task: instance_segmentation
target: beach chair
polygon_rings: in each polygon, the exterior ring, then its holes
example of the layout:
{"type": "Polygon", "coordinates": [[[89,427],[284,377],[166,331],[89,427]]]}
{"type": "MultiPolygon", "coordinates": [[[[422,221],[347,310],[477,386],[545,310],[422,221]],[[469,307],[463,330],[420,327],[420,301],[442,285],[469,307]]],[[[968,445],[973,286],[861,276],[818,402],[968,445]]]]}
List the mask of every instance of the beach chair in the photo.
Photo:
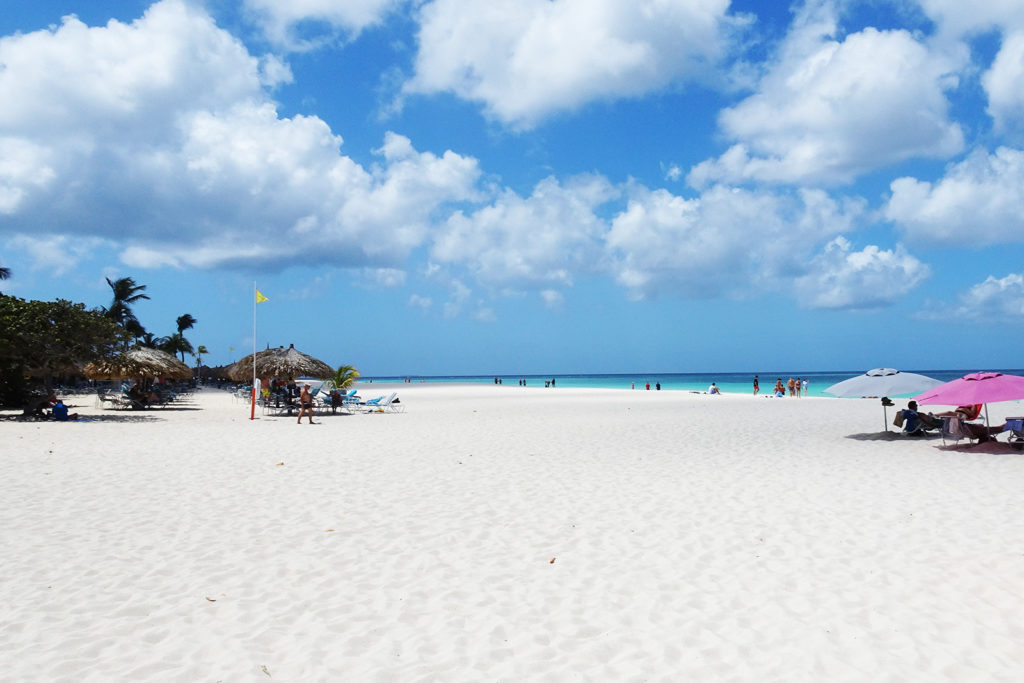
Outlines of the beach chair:
{"type": "Polygon", "coordinates": [[[1020,450],[1024,450],[1024,417],[1008,417],[1006,420],[1005,429],[1010,432],[1008,438],[1008,442],[1011,446],[1020,450]]]}
{"type": "Polygon", "coordinates": [[[363,402],[355,403],[352,407],[363,412],[384,412],[385,407],[391,403],[397,394],[397,391],[387,397],[381,396],[363,402]]]}
{"type": "Polygon", "coordinates": [[[99,389],[97,396],[97,400],[100,407],[104,409],[130,409],[134,406],[131,398],[121,393],[107,392],[99,389]]]}
{"type": "Polygon", "coordinates": [[[964,421],[956,417],[942,417],[943,422],[941,433],[944,445],[949,441],[953,441],[955,447],[959,447],[959,441],[967,439],[969,446],[976,438],[966,425],[964,421]]]}
{"type": "Polygon", "coordinates": [[[386,401],[381,404],[380,409],[382,411],[396,413],[404,412],[405,404],[401,403],[396,393],[393,393],[386,401]]]}
{"type": "Polygon", "coordinates": [[[940,429],[944,426],[945,422],[937,422],[941,418],[936,418],[929,414],[922,415],[920,412],[908,409],[905,409],[898,412],[893,424],[899,423],[898,426],[902,426],[902,434],[906,436],[923,436],[927,432],[940,429]]]}

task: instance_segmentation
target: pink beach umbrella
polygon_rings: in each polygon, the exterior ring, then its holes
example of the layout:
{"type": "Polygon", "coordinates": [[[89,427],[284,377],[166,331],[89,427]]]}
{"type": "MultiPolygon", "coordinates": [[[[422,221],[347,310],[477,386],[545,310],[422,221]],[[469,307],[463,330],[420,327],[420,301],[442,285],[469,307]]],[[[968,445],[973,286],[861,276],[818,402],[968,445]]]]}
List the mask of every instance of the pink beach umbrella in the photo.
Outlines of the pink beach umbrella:
{"type": "MultiPolygon", "coordinates": [[[[924,392],[914,398],[919,405],[944,405],[953,406],[983,404],[1024,399],[1024,377],[993,372],[975,372],[967,375],[924,392]]],[[[986,406],[986,426],[988,422],[987,404],[986,406]]]]}

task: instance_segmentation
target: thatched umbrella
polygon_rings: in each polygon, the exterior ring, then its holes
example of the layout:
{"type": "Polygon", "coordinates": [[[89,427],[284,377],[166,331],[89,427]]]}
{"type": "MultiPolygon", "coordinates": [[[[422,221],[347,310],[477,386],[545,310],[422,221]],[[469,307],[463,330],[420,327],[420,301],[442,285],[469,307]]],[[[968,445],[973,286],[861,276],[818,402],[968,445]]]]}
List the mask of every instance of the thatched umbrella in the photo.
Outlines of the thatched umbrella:
{"type": "Polygon", "coordinates": [[[181,380],[192,379],[192,369],[172,355],[156,349],[145,347],[139,347],[113,357],[87,364],[83,371],[87,378],[96,380],[119,379],[142,379],[158,377],[181,380]]]}
{"type": "MultiPolygon", "coordinates": [[[[260,351],[255,354],[255,373],[258,378],[293,378],[302,376],[320,379],[328,379],[334,376],[335,372],[328,364],[298,350],[291,345],[286,349],[282,347],[260,351]]],[[[229,369],[229,375],[233,380],[242,381],[253,378],[253,355],[251,354],[232,365],[229,369]]]]}

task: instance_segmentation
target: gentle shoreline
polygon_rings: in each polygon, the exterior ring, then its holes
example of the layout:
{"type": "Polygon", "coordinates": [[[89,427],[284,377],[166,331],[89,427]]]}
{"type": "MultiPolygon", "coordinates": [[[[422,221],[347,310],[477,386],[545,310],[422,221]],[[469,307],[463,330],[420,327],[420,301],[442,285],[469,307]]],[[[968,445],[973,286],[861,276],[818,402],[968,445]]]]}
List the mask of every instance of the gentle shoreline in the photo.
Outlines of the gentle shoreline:
{"type": "MultiPolygon", "coordinates": [[[[915,440],[883,432],[878,400],[777,399],[670,392],[375,383],[360,385],[363,396],[399,391],[406,413],[318,417],[313,427],[283,417],[249,420],[246,405],[212,389],[167,410],[114,412],[81,408],[103,420],[76,424],[2,422],[0,433],[0,500],[5,614],[0,636],[11,680],[473,680],[1018,680],[1024,671],[1019,615],[1024,612],[1024,526],[1020,498],[1024,456],[998,443],[955,452],[936,437],[915,440]]],[[[1024,412],[1020,403],[990,405],[993,420],[1024,412]]]]}

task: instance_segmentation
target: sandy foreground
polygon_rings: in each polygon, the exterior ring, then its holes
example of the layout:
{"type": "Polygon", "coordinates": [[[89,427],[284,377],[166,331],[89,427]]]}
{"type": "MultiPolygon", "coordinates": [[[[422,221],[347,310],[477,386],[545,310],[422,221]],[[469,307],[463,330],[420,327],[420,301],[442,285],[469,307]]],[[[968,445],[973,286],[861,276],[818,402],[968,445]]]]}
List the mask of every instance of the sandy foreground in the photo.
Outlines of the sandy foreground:
{"type": "MultiPolygon", "coordinates": [[[[248,407],[217,390],[202,391],[178,407],[138,413],[80,409],[103,420],[65,424],[0,422],[0,679],[20,681],[1020,681],[1024,674],[1024,455],[998,443],[955,452],[938,437],[915,439],[882,434],[882,412],[877,400],[779,399],[660,392],[395,384],[406,413],[320,416],[312,427],[284,417],[248,420],[248,407]]],[[[1024,404],[991,405],[992,422],[1024,413],[1024,404]]],[[[372,384],[359,393],[372,397],[387,387],[372,384]]]]}

